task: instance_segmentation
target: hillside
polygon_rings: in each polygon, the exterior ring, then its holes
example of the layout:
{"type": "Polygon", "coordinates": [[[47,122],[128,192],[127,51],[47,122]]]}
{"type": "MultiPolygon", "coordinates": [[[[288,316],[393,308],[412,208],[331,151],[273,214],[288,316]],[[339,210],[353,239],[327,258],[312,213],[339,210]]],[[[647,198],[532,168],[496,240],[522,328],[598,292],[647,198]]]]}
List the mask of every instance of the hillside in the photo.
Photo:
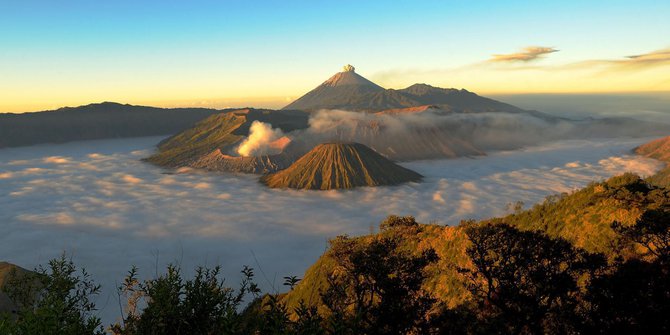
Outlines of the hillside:
{"type": "Polygon", "coordinates": [[[5,262],[0,262],[0,313],[13,311],[15,309],[14,305],[3,291],[3,289],[7,283],[10,277],[14,272],[18,275],[24,274],[29,272],[29,271],[13,264],[5,262]]]}
{"type": "Polygon", "coordinates": [[[213,114],[223,112],[219,110],[199,108],[179,108],[169,109],[104,102],[76,107],[64,107],[56,110],[21,114],[5,113],[0,113],[0,148],[22,146],[46,143],[62,143],[72,141],[132,137],[167,135],[181,131],[191,126],[195,123],[213,114]]]}
{"type": "Polygon", "coordinates": [[[261,182],[269,187],[278,188],[314,189],[318,190],[343,189],[366,186],[394,185],[406,182],[421,180],[422,176],[412,171],[397,165],[366,146],[358,143],[327,143],[318,145],[286,169],[279,172],[261,177],[261,182]]]}
{"type": "MultiPolygon", "coordinates": [[[[548,197],[546,201],[530,209],[503,217],[480,221],[477,225],[504,223],[514,226],[522,230],[536,230],[543,231],[551,237],[561,237],[588,251],[604,253],[611,261],[618,256],[628,258],[641,255],[641,250],[619,240],[611,227],[612,221],[618,221],[626,226],[634,223],[644,211],[670,205],[670,190],[650,186],[635,175],[628,174],[611,178],[605,182],[594,183],[583,189],[570,194],[548,197]]],[[[470,294],[465,285],[464,279],[456,269],[471,267],[470,262],[465,252],[469,242],[462,226],[443,226],[431,224],[419,224],[416,228],[400,230],[402,243],[398,248],[418,254],[430,248],[434,249],[440,260],[429,268],[430,275],[424,287],[447,306],[453,308],[464,302],[470,294]]],[[[331,248],[313,265],[306,271],[303,281],[282,299],[290,306],[296,306],[300,299],[320,308],[320,293],[327,285],[327,276],[337,270],[332,251],[338,240],[334,239],[331,243],[331,248]]],[[[391,232],[383,230],[376,234],[352,238],[358,244],[366,244],[373,240],[391,232]]]]}
{"type": "MultiPolygon", "coordinates": [[[[265,164],[260,161],[250,163],[248,159],[235,159],[228,154],[249,134],[250,127],[254,120],[267,123],[286,132],[307,127],[308,114],[304,112],[294,111],[280,111],[245,109],[213,115],[199,122],[195,126],[161,141],[158,145],[158,152],[145,160],[164,167],[181,167],[188,166],[223,171],[247,172],[251,169],[257,171],[257,166],[265,164]]],[[[265,156],[263,159],[268,160],[274,158],[265,156]]],[[[259,171],[267,171],[261,167],[259,171]]]]}
{"type": "Polygon", "coordinates": [[[666,187],[670,185],[670,136],[655,140],[635,148],[635,153],[647,157],[656,159],[668,163],[668,166],[647,179],[653,184],[666,187]]]}

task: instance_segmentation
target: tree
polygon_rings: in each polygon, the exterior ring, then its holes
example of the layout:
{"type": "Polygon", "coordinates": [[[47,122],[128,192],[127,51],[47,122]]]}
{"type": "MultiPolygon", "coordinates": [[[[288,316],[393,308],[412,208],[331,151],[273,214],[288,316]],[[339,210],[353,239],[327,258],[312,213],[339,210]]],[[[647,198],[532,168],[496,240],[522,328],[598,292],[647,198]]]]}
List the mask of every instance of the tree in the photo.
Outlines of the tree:
{"type": "Polygon", "coordinates": [[[627,226],[617,222],[612,223],[612,228],[626,240],[637,244],[645,248],[648,255],[662,263],[668,263],[670,260],[670,204],[660,208],[647,210],[642,214],[635,224],[627,226]]]}
{"type": "Polygon", "coordinates": [[[331,313],[330,323],[333,333],[344,334],[352,333],[359,334],[428,334],[431,328],[429,313],[436,300],[421,288],[426,277],[425,268],[438,260],[436,253],[431,249],[417,255],[399,248],[403,233],[394,231],[400,227],[414,227],[413,218],[398,218],[400,222],[386,222],[382,226],[382,234],[367,242],[342,237],[331,241],[331,254],[338,264],[338,269],[329,278],[328,289],[322,293],[322,300],[331,313]]]}
{"type": "Polygon", "coordinates": [[[235,334],[241,332],[241,320],[238,311],[247,294],[257,295],[260,291],[253,281],[254,271],[246,266],[242,272],[243,278],[238,290],[226,286],[220,275],[221,271],[220,267],[209,268],[199,267],[192,279],[184,280],[178,267],[169,264],[166,272],[157,278],[140,282],[136,277],[136,268],[132,268],[118,292],[127,299],[124,323],[111,326],[112,333],[129,335],[134,334],[235,334]],[[137,307],[143,300],[146,307],[139,313],[137,307]]]}
{"type": "Polygon", "coordinates": [[[660,206],[645,211],[633,225],[627,226],[617,222],[611,225],[623,241],[643,247],[646,251],[642,258],[634,258],[626,260],[618,259],[609,272],[591,282],[588,290],[589,314],[590,320],[587,331],[592,332],[597,331],[605,333],[643,333],[654,334],[670,332],[670,264],[670,206],[663,201],[660,206]]]}
{"type": "Polygon", "coordinates": [[[573,332],[581,323],[580,315],[576,312],[579,302],[580,288],[578,280],[593,274],[605,265],[604,256],[592,254],[571,245],[568,241],[561,239],[553,239],[540,232],[519,230],[506,224],[495,224],[485,225],[468,224],[464,227],[471,244],[466,251],[472,262],[472,268],[460,269],[468,280],[480,320],[492,327],[489,331],[521,334],[562,333],[573,332]]]}

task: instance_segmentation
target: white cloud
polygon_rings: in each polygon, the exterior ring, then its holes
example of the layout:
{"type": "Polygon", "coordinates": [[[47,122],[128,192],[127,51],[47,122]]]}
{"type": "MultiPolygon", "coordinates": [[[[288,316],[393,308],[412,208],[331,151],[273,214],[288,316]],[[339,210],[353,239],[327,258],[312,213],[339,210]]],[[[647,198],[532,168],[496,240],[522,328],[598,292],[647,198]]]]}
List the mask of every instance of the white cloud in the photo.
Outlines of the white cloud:
{"type": "Polygon", "coordinates": [[[46,157],[43,159],[44,163],[59,164],[66,164],[70,162],[71,161],[67,158],[59,156],[53,156],[49,157],[46,157]]]}
{"type": "Polygon", "coordinates": [[[137,184],[142,182],[142,179],[136,177],[132,175],[126,174],[124,175],[122,175],[120,179],[125,182],[128,183],[133,184],[137,184]]]}

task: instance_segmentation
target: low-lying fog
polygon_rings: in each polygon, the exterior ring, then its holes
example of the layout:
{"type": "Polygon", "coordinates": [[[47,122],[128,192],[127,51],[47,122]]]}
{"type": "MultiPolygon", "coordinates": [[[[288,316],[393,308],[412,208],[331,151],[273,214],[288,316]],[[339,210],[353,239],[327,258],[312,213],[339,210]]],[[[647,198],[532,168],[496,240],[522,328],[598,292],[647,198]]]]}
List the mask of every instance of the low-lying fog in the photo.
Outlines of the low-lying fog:
{"type": "Polygon", "coordinates": [[[76,263],[85,266],[106,289],[97,301],[106,324],[119,316],[114,289],[132,264],[139,266],[142,275],[150,276],[169,262],[180,262],[187,271],[201,264],[222,264],[229,281],[235,283],[242,265],[247,264],[257,269],[257,280],[267,290],[282,282],[281,276],[301,274],[324,251],[327,239],[340,234],[364,234],[377,227],[379,221],[390,214],[415,215],[419,221],[455,225],[462,219],[479,219],[507,213],[507,203],[522,201],[528,206],[551,194],[571,191],[588,183],[628,171],[648,176],[663,166],[659,162],[630,155],[630,149],[650,139],[585,140],[563,141],[513,152],[497,152],[484,157],[412,162],[403,165],[426,176],[425,182],[393,187],[365,188],[349,191],[301,191],[268,189],[257,183],[257,176],[190,172],[173,174],[138,160],[149,155],[160,137],[95,141],[0,150],[0,259],[31,268],[65,252],[73,256],[76,263]]]}

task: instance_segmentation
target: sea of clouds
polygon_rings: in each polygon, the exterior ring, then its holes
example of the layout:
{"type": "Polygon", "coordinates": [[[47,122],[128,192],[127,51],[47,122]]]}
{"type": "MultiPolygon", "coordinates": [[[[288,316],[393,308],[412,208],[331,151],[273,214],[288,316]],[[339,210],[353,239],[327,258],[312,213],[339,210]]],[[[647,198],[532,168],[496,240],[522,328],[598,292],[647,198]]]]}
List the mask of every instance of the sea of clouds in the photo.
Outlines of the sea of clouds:
{"type": "Polygon", "coordinates": [[[391,187],[364,188],[346,191],[305,191],[269,189],[259,184],[255,175],[206,173],[190,170],[165,170],[139,161],[151,153],[160,137],[94,141],[5,149],[0,150],[0,259],[31,269],[66,251],[78,264],[84,265],[104,289],[97,301],[106,324],[119,317],[115,288],[131,265],[138,265],[141,276],[152,276],[170,262],[180,263],[189,272],[196,265],[222,265],[230,283],[236,282],[243,264],[256,268],[257,280],[265,290],[281,289],[282,276],[302,275],[326,248],[328,239],[340,234],[358,235],[370,232],[389,214],[416,216],[419,221],[455,225],[462,219],[479,219],[506,214],[509,202],[523,201],[527,207],[542,200],[547,195],[575,190],[591,182],[629,171],[648,176],[662,167],[660,162],[631,155],[631,149],[649,139],[570,140],[513,151],[498,152],[479,157],[401,163],[425,176],[424,182],[391,187]]]}

